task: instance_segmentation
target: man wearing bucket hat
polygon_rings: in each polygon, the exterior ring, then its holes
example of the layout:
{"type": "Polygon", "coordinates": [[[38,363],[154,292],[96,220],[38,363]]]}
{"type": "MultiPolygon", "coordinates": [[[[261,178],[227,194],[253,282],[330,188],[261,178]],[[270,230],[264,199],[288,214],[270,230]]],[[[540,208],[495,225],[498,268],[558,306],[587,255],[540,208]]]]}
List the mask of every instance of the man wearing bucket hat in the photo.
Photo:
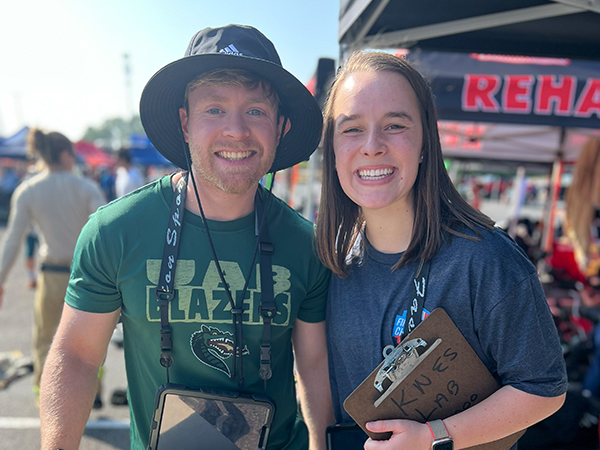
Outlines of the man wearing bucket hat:
{"type": "Polygon", "coordinates": [[[108,205],[91,217],[78,242],[63,317],[46,366],[41,395],[42,449],[77,449],[94,395],[94,379],[119,315],[122,319],[131,417],[131,449],[147,448],[156,391],[164,383],[177,383],[191,389],[216,389],[269,396],[277,407],[268,441],[268,449],[307,449],[309,425],[311,449],[324,446],[324,411],[330,411],[324,329],[325,303],[329,275],[313,252],[313,226],[257,183],[262,176],[307,160],[320,141],[322,122],[320,109],[308,90],[282,66],[273,44],[255,28],[234,25],[201,31],[193,37],[184,57],[162,68],[147,83],[140,102],[141,119],[149,139],[164,156],[184,170],[150,184],[108,205]],[[293,373],[294,364],[306,425],[298,418],[293,373]]]}

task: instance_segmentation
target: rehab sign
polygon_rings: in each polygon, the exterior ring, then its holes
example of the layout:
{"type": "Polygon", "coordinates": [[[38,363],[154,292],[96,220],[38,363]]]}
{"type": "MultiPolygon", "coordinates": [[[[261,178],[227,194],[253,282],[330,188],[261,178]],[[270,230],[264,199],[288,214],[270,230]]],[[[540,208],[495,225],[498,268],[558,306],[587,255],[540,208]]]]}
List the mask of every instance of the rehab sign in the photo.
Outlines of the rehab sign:
{"type": "Polygon", "coordinates": [[[552,115],[569,117],[590,118],[594,115],[600,119],[600,79],[588,77],[581,92],[577,95],[577,77],[565,75],[507,75],[503,77],[491,74],[465,74],[464,79],[461,102],[462,110],[469,112],[503,113],[514,114],[532,114],[544,116],[552,115]]]}

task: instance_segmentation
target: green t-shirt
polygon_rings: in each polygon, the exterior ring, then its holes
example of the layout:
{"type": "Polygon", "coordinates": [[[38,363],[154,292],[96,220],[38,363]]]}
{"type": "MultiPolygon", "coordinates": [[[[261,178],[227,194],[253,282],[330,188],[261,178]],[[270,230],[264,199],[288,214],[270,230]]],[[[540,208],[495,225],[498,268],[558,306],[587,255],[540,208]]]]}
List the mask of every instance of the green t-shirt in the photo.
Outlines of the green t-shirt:
{"type": "MultiPolygon", "coordinates": [[[[107,313],[121,308],[131,419],[131,449],[144,450],[147,445],[157,388],[166,382],[166,369],[160,365],[160,315],[155,290],[159,276],[170,207],[173,196],[169,175],[97,210],[84,228],[77,243],[66,301],[72,307],[89,312],[107,313]]],[[[267,394],[275,402],[276,412],[269,441],[269,449],[300,449],[308,447],[306,427],[298,418],[294,384],[291,338],[294,320],[298,318],[307,322],[324,321],[329,273],[319,261],[314,250],[313,225],[274,196],[267,203],[265,220],[275,249],[272,258],[274,293],[277,310],[271,329],[271,353],[273,374],[267,385],[267,394]]],[[[170,369],[170,381],[192,388],[239,390],[236,380],[231,380],[229,375],[233,370],[233,330],[229,301],[216,269],[201,218],[185,211],[174,285],[175,297],[170,306],[170,322],[173,333],[173,364],[170,369]]],[[[253,214],[230,222],[207,221],[218,258],[234,298],[241,295],[256,246],[254,218],[253,214]]],[[[258,377],[260,347],[263,332],[262,319],[259,313],[260,297],[260,271],[257,257],[244,301],[243,328],[243,355],[244,393],[264,393],[264,382],[258,377]]]]}

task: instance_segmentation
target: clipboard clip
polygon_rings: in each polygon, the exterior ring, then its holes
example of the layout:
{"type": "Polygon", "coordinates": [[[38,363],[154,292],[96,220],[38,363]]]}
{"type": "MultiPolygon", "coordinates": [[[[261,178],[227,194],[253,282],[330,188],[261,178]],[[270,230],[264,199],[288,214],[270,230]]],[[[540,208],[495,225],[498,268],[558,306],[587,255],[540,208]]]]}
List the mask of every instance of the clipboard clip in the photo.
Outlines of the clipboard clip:
{"type": "Polygon", "coordinates": [[[415,338],[410,340],[395,347],[391,345],[386,346],[383,350],[384,361],[375,378],[374,383],[374,387],[383,394],[373,402],[376,409],[396,388],[443,340],[437,338],[434,343],[428,346],[427,342],[420,338],[415,338]],[[429,347],[420,356],[417,351],[417,347],[429,347]],[[391,383],[384,392],[383,382],[388,379],[391,383]]]}
{"type": "Polygon", "coordinates": [[[386,346],[383,350],[384,363],[376,375],[374,382],[374,387],[380,392],[384,392],[383,383],[388,378],[393,384],[400,375],[397,371],[403,372],[400,366],[406,362],[411,360],[418,359],[419,356],[416,350],[417,347],[424,347],[428,344],[421,338],[416,338],[395,347],[391,345],[386,346]]]}

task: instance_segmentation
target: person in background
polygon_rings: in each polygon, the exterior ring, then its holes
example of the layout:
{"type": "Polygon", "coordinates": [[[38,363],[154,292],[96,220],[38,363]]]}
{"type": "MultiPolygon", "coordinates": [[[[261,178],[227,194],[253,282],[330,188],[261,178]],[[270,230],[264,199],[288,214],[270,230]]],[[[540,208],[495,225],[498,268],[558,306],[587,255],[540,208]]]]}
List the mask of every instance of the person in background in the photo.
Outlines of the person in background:
{"type": "Polygon", "coordinates": [[[28,137],[29,152],[43,161],[45,168],[39,173],[21,183],[12,195],[9,219],[0,256],[0,308],[5,297],[4,285],[10,270],[14,264],[26,233],[33,224],[41,237],[39,253],[40,266],[35,297],[33,334],[34,390],[39,393],[40,378],[44,364],[61,316],[75,244],[82,228],[89,218],[105,200],[98,186],[86,179],[78,177],[72,172],[76,161],[73,146],[70,140],[59,132],[46,132],[35,128],[30,130],[28,137]]]}
{"type": "Polygon", "coordinates": [[[115,186],[115,193],[117,198],[121,197],[137,189],[145,184],[143,177],[137,168],[133,166],[131,157],[130,150],[126,148],[121,148],[117,153],[115,186]]]}
{"type": "MultiPolygon", "coordinates": [[[[582,282],[579,291],[583,304],[593,308],[600,308],[600,138],[594,137],[589,139],[583,147],[577,161],[572,181],[567,191],[566,220],[567,235],[573,248],[575,258],[582,282]]],[[[587,396],[593,396],[600,400],[600,325],[596,323],[593,333],[594,354],[582,385],[582,393],[587,396]]]]}
{"type": "Polygon", "coordinates": [[[563,405],[567,384],[565,365],[556,329],[534,267],[513,241],[487,217],[462,200],[444,168],[433,97],[428,83],[407,61],[384,52],[354,53],[336,77],[325,110],[323,188],[317,224],[317,247],[322,260],[334,273],[330,284],[327,319],[330,378],[336,422],[352,422],[342,405],[345,399],[382,361],[382,348],[396,344],[436,307],[443,308],[502,387],[488,398],[466,410],[430,424],[407,420],[388,420],[367,423],[368,430],[379,433],[392,432],[389,440],[365,442],[365,449],[431,449],[434,442],[447,432],[457,450],[504,438],[551,415],[563,405]],[[427,277],[423,284],[422,316],[411,315],[417,294],[413,291],[417,276],[427,277]],[[432,430],[447,430],[438,435],[432,430]]]}
{"type": "Polygon", "coordinates": [[[107,200],[108,203],[116,198],[115,189],[115,175],[112,169],[108,167],[99,167],[97,174],[97,181],[107,200]]]}
{"type": "Polygon", "coordinates": [[[39,244],[39,240],[38,235],[35,229],[31,226],[26,236],[25,241],[25,264],[27,272],[28,279],[27,286],[31,289],[35,289],[37,286],[37,278],[36,255],[39,244]]]}
{"type": "Polygon", "coordinates": [[[188,387],[269,395],[276,406],[267,449],[302,449],[324,449],[325,441],[320,415],[331,408],[326,376],[325,307],[330,274],[314,252],[314,226],[258,184],[265,174],[290,167],[309,158],[319,143],[322,126],[321,109],[303,84],[283,68],[273,44],[259,31],[249,26],[233,25],[201,30],[192,39],[184,57],[165,66],[153,76],[144,89],[140,103],[140,117],[148,137],[157,150],[184,171],[168,175],[102,207],[85,226],[77,245],[64,313],[43,376],[41,394],[41,429],[43,450],[78,449],[93,399],[94,379],[117,321],[122,318],[131,426],[131,449],[142,450],[148,447],[157,389],[167,381],[188,387]],[[161,330],[169,331],[172,360],[162,353],[161,330]],[[164,254],[175,242],[180,242],[177,256],[164,254]],[[167,305],[156,298],[170,292],[173,300],[167,305]],[[298,415],[296,388],[299,392],[304,422],[298,415]],[[274,307],[263,303],[273,287],[274,307]],[[271,246],[262,239],[264,229],[269,231],[271,246]],[[262,260],[270,253],[271,269],[262,260]],[[298,380],[294,384],[294,363],[298,380]]]}
{"type": "MultiPolygon", "coordinates": [[[[127,194],[139,188],[145,184],[143,177],[139,170],[132,164],[131,151],[127,148],[122,148],[117,151],[117,158],[115,166],[116,172],[114,179],[113,191],[116,198],[122,197],[127,194]]],[[[121,405],[127,405],[126,389],[118,388],[113,391],[111,398],[111,403],[121,405]]],[[[110,340],[122,348],[123,342],[122,321],[119,321],[110,340]]]]}
{"type": "MultiPolygon", "coordinates": [[[[25,240],[25,265],[27,272],[28,280],[27,284],[28,288],[33,289],[37,288],[37,272],[38,272],[36,259],[37,252],[39,248],[39,239],[38,234],[33,225],[30,225],[29,231],[27,232],[25,240]]],[[[32,159],[28,165],[27,170],[23,178],[22,182],[26,181],[40,172],[45,166],[43,162],[32,159]]]]}

